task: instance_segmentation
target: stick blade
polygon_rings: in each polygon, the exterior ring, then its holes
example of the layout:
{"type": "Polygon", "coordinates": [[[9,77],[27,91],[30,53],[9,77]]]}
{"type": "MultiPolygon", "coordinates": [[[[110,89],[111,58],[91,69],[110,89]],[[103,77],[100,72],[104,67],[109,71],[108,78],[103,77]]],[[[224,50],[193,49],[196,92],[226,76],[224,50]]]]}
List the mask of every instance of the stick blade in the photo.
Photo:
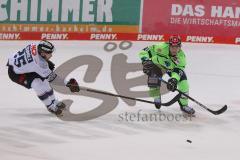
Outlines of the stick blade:
{"type": "Polygon", "coordinates": [[[216,111],[214,111],[209,109],[207,110],[215,115],[218,115],[224,113],[227,109],[227,105],[224,105],[222,108],[216,111]]]}

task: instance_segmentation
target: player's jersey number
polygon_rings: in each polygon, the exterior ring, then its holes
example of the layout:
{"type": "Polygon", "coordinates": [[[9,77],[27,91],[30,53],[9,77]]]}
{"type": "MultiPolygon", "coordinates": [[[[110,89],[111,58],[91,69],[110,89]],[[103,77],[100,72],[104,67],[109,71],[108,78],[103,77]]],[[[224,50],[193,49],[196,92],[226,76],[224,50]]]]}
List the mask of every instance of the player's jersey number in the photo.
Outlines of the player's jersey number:
{"type": "Polygon", "coordinates": [[[31,53],[30,46],[27,47],[23,49],[24,50],[18,52],[14,57],[14,62],[15,66],[20,67],[21,67],[27,64],[27,63],[31,63],[33,60],[32,54],[31,53]]]}

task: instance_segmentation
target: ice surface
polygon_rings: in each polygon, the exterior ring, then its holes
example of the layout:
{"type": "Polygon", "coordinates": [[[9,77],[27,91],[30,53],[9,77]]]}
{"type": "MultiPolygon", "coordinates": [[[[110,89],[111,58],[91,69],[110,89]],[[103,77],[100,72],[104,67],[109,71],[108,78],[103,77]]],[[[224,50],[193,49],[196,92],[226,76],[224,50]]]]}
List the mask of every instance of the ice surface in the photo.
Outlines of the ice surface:
{"type": "MultiPolygon", "coordinates": [[[[223,160],[228,159],[235,160],[239,159],[240,135],[240,71],[240,65],[239,61],[240,57],[240,46],[208,44],[184,44],[183,48],[186,53],[188,64],[186,70],[190,85],[190,95],[209,107],[213,109],[220,109],[224,104],[228,104],[228,110],[223,114],[216,117],[190,101],[190,105],[196,109],[196,117],[189,119],[157,121],[145,121],[132,118],[133,120],[121,119],[126,113],[136,115],[139,113],[147,115],[153,114],[164,114],[168,116],[175,115],[182,115],[177,104],[167,108],[162,107],[160,113],[151,105],[140,102],[137,102],[135,106],[130,106],[119,98],[115,109],[109,113],[105,115],[95,119],[87,121],[63,121],[50,114],[36,96],[32,90],[28,90],[11,82],[7,75],[7,68],[5,65],[10,54],[17,51],[27,45],[31,41],[0,41],[1,54],[0,58],[1,64],[0,75],[1,79],[0,88],[1,92],[0,111],[0,160],[80,160],[108,159],[121,160],[165,159],[204,160],[223,160]],[[187,142],[188,138],[192,143],[187,142]]],[[[142,48],[156,42],[131,42],[134,44],[128,49],[123,50],[119,48],[120,42],[112,42],[118,46],[114,51],[108,52],[104,50],[104,46],[109,42],[102,41],[98,42],[82,41],[54,41],[57,49],[53,59],[57,66],[62,64],[72,58],[83,55],[91,55],[101,60],[103,65],[96,79],[84,79],[87,66],[80,67],[73,71],[68,77],[75,77],[81,85],[88,87],[116,93],[116,87],[111,78],[111,63],[114,56],[127,56],[127,63],[140,63],[137,54],[142,48]]],[[[71,99],[74,101],[70,110],[74,113],[80,113],[90,111],[100,104],[101,100],[84,96],[74,95],[67,95],[57,92],[55,92],[59,99],[71,99]]],[[[132,72],[128,74],[128,78],[133,78],[143,73],[139,72],[132,72]]],[[[132,90],[139,90],[146,89],[146,86],[140,86],[132,90]]],[[[165,95],[165,99],[168,99],[170,95],[165,95]]],[[[123,68],[117,68],[116,72],[123,68]]],[[[149,97],[144,99],[152,100],[149,97]]]]}

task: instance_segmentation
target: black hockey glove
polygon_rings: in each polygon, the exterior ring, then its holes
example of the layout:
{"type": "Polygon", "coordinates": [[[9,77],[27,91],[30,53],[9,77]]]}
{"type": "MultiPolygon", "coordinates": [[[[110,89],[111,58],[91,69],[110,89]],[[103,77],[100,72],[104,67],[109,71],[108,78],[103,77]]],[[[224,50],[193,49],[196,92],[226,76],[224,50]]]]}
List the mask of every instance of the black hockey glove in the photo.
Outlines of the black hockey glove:
{"type": "Polygon", "coordinates": [[[55,69],[55,65],[52,61],[48,60],[47,62],[49,67],[49,69],[53,71],[55,69]]]}
{"type": "Polygon", "coordinates": [[[150,76],[151,74],[151,72],[155,65],[154,64],[151,60],[146,60],[142,62],[143,68],[143,72],[148,75],[150,76]]]}
{"type": "Polygon", "coordinates": [[[167,89],[173,92],[177,89],[177,80],[175,78],[171,78],[168,80],[167,89]]]}
{"type": "Polygon", "coordinates": [[[77,82],[74,78],[71,78],[68,82],[66,86],[70,88],[69,89],[72,91],[70,92],[79,92],[80,90],[80,88],[77,82]]]}

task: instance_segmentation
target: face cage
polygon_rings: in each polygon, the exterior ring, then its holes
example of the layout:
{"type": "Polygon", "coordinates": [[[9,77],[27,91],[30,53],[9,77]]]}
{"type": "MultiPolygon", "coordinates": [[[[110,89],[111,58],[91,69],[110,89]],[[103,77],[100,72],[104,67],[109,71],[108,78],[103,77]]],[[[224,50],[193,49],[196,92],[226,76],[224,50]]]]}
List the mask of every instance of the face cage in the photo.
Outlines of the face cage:
{"type": "Polygon", "coordinates": [[[182,45],[180,44],[171,45],[169,42],[169,47],[180,47],[181,49],[182,45]]]}
{"type": "Polygon", "coordinates": [[[52,51],[51,53],[49,50],[49,52],[42,50],[44,49],[39,49],[40,54],[41,53],[52,54],[55,52],[55,46],[52,51]]]}

